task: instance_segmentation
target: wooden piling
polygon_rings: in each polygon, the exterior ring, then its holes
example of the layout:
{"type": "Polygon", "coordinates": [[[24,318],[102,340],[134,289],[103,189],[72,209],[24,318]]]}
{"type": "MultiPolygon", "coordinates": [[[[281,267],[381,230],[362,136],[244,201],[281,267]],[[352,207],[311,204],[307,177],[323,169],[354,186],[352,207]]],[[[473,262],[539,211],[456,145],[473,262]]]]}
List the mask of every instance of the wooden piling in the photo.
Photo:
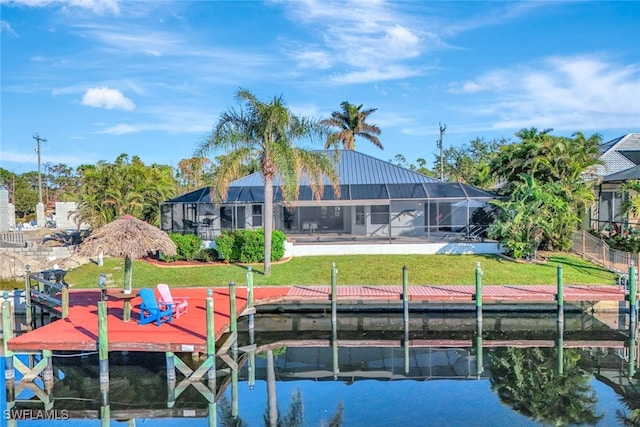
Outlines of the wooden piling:
{"type": "Polygon", "coordinates": [[[10,384],[12,391],[15,378],[13,359],[13,351],[9,350],[8,343],[13,337],[14,333],[14,322],[11,304],[8,298],[8,292],[4,292],[4,299],[1,304],[2,308],[2,316],[3,348],[5,364],[5,369],[4,376],[8,391],[10,384]]]}
{"type": "Polygon", "coordinates": [[[208,413],[209,427],[215,427],[217,424],[217,404],[215,401],[216,387],[217,377],[216,379],[215,344],[216,340],[215,333],[215,325],[214,306],[213,291],[208,288],[205,301],[206,307],[206,335],[207,339],[206,343],[207,351],[207,356],[210,360],[211,364],[207,372],[207,383],[212,399],[209,400],[208,405],[208,413]]]}
{"type": "Polygon", "coordinates": [[[632,324],[636,322],[634,321],[637,320],[636,299],[637,288],[636,271],[635,267],[632,264],[629,268],[629,310],[632,324]]]}
{"type": "Polygon", "coordinates": [[[563,268],[560,264],[557,268],[557,293],[556,297],[557,301],[557,321],[560,323],[564,322],[563,293],[563,268]]]}
{"type": "MultiPolygon", "coordinates": [[[[236,289],[236,285],[234,281],[229,282],[229,288],[230,318],[230,332],[233,334],[237,333],[237,312],[236,289]]],[[[237,352],[238,345],[237,344],[237,339],[234,339],[232,346],[232,350],[234,353],[237,352]]]]}
{"type": "Polygon", "coordinates": [[[478,322],[483,322],[482,305],[482,275],[483,273],[480,266],[480,262],[477,262],[475,274],[475,296],[476,314],[476,318],[478,322]]]}
{"type": "Polygon", "coordinates": [[[331,293],[330,297],[331,301],[331,323],[337,323],[337,274],[336,263],[332,261],[331,276],[331,293]]]}
{"type": "Polygon", "coordinates": [[[215,395],[216,370],[215,355],[215,340],[216,342],[215,331],[214,302],[212,290],[208,288],[206,300],[206,329],[207,333],[206,335],[207,339],[206,343],[207,349],[207,357],[213,359],[211,366],[207,373],[208,382],[210,387],[212,387],[215,395]]]}
{"type": "Polygon", "coordinates": [[[409,304],[408,281],[408,270],[407,266],[403,266],[403,271],[402,281],[403,291],[402,297],[403,303],[403,321],[406,325],[409,321],[409,304]]]}
{"type": "Polygon", "coordinates": [[[26,317],[26,321],[27,331],[31,331],[33,328],[33,310],[31,302],[30,279],[30,265],[27,264],[25,268],[25,293],[26,317]]]}
{"type": "Polygon", "coordinates": [[[252,310],[254,307],[254,293],[253,274],[252,267],[248,265],[247,270],[247,307],[251,313],[248,316],[248,326],[250,333],[254,330],[255,326],[255,317],[252,310]]]}
{"type": "Polygon", "coordinates": [[[629,333],[629,354],[628,375],[629,379],[633,379],[635,375],[636,371],[637,347],[637,328],[635,324],[630,324],[629,333]]]}
{"type": "Polygon", "coordinates": [[[98,301],[98,342],[99,364],[99,380],[101,385],[109,383],[108,346],[107,319],[107,308],[106,301],[98,301]]]}

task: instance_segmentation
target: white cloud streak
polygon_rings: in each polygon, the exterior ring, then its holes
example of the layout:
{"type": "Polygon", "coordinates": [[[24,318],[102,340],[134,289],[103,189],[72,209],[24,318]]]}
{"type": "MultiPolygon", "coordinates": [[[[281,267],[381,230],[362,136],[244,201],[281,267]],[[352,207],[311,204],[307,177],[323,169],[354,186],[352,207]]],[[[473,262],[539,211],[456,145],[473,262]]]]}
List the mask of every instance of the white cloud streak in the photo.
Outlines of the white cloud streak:
{"type": "Polygon", "coordinates": [[[85,9],[97,14],[111,13],[115,15],[120,14],[119,0],[8,0],[6,4],[15,6],[38,7],[60,6],[64,11],[73,8],[85,9]]]}
{"type": "Polygon", "coordinates": [[[548,127],[556,129],[587,129],[610,128],[613,123],[621,127],[638,125],[640,118],[640,67],[636,65],[620,65],[595,55],[591,56],[555,57],[546,58],[537,63],[522,65],[509,69],[496,70],[469,81],[453,83],[450,92],[482,98],[474,108],[475,113],[498,116],[494,128],[501,129],[536,126],[541,128],[548,127]]]}

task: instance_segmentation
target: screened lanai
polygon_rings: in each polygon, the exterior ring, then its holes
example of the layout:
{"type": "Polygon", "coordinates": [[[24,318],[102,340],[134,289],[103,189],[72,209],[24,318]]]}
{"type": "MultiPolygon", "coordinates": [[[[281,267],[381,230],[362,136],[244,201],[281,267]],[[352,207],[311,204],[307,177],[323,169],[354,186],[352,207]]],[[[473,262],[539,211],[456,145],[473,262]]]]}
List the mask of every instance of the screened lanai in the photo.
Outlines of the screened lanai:
{"type": "MultiPolygon", "coordinates": [[[[497,198],[496,194],[461,183],[447,183],[355,151],[341,151],[337,165],[340,182],[340,194],[335,194],[331,185],[326,184],[321,200],[315,200],[305,178],[301,180],[300,193],[297,201],[285,204],[277,179],[274,185],[274,227],[289,235],[334,234],[356,236],[375,236],[392,238],[401,236],[424,237],[436,239],[453,237],[481,238],[492,220],[490,201],[497,198]]],[[[195,233],[205,240],[212,240],[226,230],[260,228],[264,222],[264,180],[259,172],[232,182],[229,188],[227,198],[220,203],[213,203],[208,186],[162,203],[162,229],[170,232],[195,233]]]]}

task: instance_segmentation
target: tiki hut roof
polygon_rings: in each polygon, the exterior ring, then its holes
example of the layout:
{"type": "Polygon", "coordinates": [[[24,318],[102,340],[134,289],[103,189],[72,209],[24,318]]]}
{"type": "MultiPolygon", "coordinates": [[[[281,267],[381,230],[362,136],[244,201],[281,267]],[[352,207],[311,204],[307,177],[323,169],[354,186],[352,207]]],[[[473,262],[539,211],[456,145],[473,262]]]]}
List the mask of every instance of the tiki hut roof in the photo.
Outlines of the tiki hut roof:
{"type": "Polygon", "coordinates": [[[84,240],[79,249],[80,255],[95,256],[102,252],[105,256],[118,257],[128,257],[132,259],[141,259],[150,253],[160,251],[164,254],[171,256],[176,254],[176,246],[166,233],[158,228],[144,221],[135,218],[130,215],[126,215],[95,230],[84,240]]]}

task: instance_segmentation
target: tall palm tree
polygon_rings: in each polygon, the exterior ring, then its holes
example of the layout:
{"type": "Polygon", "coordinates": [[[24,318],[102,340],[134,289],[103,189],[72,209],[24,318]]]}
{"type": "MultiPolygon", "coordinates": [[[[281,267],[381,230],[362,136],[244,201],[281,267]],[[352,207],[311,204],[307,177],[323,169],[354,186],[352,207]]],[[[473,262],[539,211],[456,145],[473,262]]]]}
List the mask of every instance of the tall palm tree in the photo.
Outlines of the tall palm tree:
{"type": "Polygon", "coordinates": [[[338,130],[328,135],[325,145],[326,149],[342,143],[344,149],[349,150],[355,150],[355,140],[356,136],[362,137],[370,141],[378,148],[383,149],[383,146],[377,136],[382,132],[378,126],[366,123],[367,117],[378,109],[370,109],[362,110],[363,104],[357,106],[346,101],[341,103],[342,111],[336,111],[332,113],[331,118],[320,120],[321,124],[338,130]]]}
{"type": "Polygon", "coordinates": [[[240,89],[236,94],[236,99],[240,104],[240,108],[222,113],[211,135],[204,141],[196,152],[196,156],[203,156],[211,150],[225,150],[226,154],[217,157],[219,164],[212,179],[213,194],[220,200],[226,197],[229,184],[234,180],[242,176],[246,164],[257,160],[264,180],[264,233],[265,239],[264,258],[264,276],[271,274],[271,247],[273,224],[273,179],[278,178],[285,202],[293,202],[298,198],[300,180],[303,176],[307,178],[315,198],[320,199],[324,186],[324,178],[328,179],[334,188],[334,193],[339,194],[338,176],[334,164],[330,158],[321,152],[315,152],[293,146],[296,139],[323,136],[323,127],[310,119],[293,115],[281,97],[275,97],[268,103],[258,100],[254,94],[245,89],[240,89]]]}

